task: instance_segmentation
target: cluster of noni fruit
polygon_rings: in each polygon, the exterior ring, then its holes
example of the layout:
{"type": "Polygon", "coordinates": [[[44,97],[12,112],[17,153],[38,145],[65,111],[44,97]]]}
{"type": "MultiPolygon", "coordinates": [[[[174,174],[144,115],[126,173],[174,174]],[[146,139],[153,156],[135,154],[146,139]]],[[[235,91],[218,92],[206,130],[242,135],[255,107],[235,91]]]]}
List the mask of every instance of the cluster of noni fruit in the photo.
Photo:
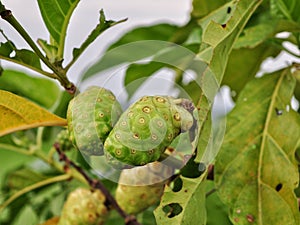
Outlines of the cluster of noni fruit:
{"type": "MultiPolygon", "coordinates": [[[[104,156],[107,163],[116,168],[122,169],[116,194],[116,199],[121,208],[128,214],[136,214],[144,210],[148,207],[158,202],[163,192],[164,186],[173,172],[173,168],[162,163],[158,162],[167,149],[180,134],[195,128],[195,119],[193,115],[194,105],[190,100],[181,98],[177,99],[167,96],[146,96],[142,97],[132,104],[123,112],[120,104],[112,92],[104,88],[92,86],[75,97],[70,101],[67,114],[69,137],[73,144],[83,154],[89,156],[104,156]]],[[[78,220],[76,224],[101,224],[105,219],[107,215],[107,209],[104,205],[105,200],[99,200],[101,196],[98,191],[93,193],[89,190],[85,190],[79,189],[70,194],[66,204],[71,204],[73,207],[64,207],[59,225],[75,224],[74,220],[78,220]],[[76,199],[83,198],[84,194],[87,199],[75,206],[76,199]],[[97,205],[90,208],[88,213],[87,205],[97,205]],[[76,211],[80,210],[82,214],[80,217],[76,211]],[[69,208],[74,209],[71,213],[69,208]],[[94,203],[98,201],[98,205],[94,203]]]]}

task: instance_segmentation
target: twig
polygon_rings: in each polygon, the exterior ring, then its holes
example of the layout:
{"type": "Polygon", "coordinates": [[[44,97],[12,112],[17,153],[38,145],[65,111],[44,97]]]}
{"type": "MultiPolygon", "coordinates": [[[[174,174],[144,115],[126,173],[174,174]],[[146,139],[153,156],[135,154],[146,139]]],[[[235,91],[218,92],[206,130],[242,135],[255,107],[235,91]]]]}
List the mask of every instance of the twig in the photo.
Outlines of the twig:
{"type": "Polygon", "coordinates": [[[93,189],[98,189],[106,196],[106,200],[105,204],[107,207],[111,207],[115,209],[124,219],[126,225],[142,225],[136,220],[135,216],[127,214],[127,213],[123,211],[114,198],[102,183],[101,181],[94,179],[90,178],[84,170],[69,159],[64,152],[62,152],[58,143],[54,143],[54,147],[58,153],[60,161],[64,161],[66,164],[66,168],[70,166],[77,170],[86,180],[93,189]]]}

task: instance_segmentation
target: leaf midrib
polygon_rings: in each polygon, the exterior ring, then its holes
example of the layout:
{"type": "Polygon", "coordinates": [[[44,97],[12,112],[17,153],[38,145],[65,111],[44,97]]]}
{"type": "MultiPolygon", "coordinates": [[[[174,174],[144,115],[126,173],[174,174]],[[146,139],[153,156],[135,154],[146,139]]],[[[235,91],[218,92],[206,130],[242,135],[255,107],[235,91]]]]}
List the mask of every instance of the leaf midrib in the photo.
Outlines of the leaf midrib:
{"type": "Polygon", "coordinates": [[[262,180],[261,175],[262,177],[263,161],[264,149],[265,149],[267,137],[269,136],[269,127],[272,116],[273,110],[280,87],[283,81],[284,76],[285,76],[287,71],[285,70],[280,76],[280,77],[277,83],[276,83],[274,91],[271,97],[271,99],[270,104],[268,108],[267,115],[264,125],[264,128],[262,134],[262,140],[260,148],[258,164],[257,177],[258,198],[258,224],[262,224],[262,191],[260,185],[260,184],[264,183],[262,180]]]}

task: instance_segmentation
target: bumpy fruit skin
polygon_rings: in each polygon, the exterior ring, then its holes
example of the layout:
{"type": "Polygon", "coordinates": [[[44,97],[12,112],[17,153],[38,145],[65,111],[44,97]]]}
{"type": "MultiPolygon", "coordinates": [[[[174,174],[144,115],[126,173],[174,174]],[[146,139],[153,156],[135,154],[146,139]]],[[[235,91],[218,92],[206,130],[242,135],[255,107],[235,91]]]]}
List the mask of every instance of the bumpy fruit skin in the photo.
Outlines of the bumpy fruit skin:
{"type": "Polygon", "coordinates": [[[109,212],[104,204],[105,200],[105,197],[101,191],[99,190],[92,191],[87,189],[79,188],[70,193],[64,205],[60,219],[58,225],[100,225],[104,224],[109,212]]]}
{"type": "Polygon", "coordinates": [[[116,200],[121,208],[128,214],[137,214],[145,210],[150,206],[155,204],[160,201],[164,188],[166,181],[173,173],[173,169],[161,163],[157,162],[153,162],[141,167],[134,167],[136,168],[122,170],[120,177],[118,186],[116,192],[116,200]]]}
{"type": "Polygon", "coordinates": [[[185,99],[175,99],[170,97],[160,96],[144,96],[132,105],[123,113],[106,140],[104,146],[104,150],[108,161],[118,166],[116,162],[120,162],[124,164],[139,166],[158,160],[160,156],[171,143],[174,138],[183,131],[185,131],[191,128],[193,124],[193,117],[191,113],[183,107],[182,103],[191,102],[185,99]]]}
{"type": "Polygon", "coordinates": [[[103,143],[114,125],[120,116],[122,112],[121,106],[111,91],[97,86],[91,86],[85,91],[79,94],[70,101],[67,112],[68,128],[71,140],[76,147],[83,153],[87,155],[103,155],[103,143]]]}
{"type": "Polygon", "coordinates": [[[66,151],[67,151],[73,148],[73,145],[70,139],[69,133],[67,129],[62,129],[64,130],[61,130],[58,134],[56,138],[56,141],[59,145],[61,150],[66,151]]]}

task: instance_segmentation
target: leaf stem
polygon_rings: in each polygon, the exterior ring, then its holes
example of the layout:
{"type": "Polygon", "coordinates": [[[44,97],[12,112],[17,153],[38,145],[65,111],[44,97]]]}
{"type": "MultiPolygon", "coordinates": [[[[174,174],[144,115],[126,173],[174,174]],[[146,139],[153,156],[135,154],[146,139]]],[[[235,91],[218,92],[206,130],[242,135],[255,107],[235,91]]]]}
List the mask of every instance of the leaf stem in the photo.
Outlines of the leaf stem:
{"type": "Polygon", "coordinates": [[[0,143],[0,149],[3,149],[12,151],[25,155],[33,155],[33,152],[30,151],[25,149],[13,146],[9,144],[6,144],[0,143]]]}
{"type": "Polygon", "coordinates": [[[0,59],[2,59],[13,63],[18,64],[22,66],[24,66],[34,71],[39,73],[52,79],[57,79],[57,76],[55,74],[46,72],[47,71],[39,70],[39,69],[28,64],[26,64],[20,61],[16,60],[12,58],[7,57],[0,55],[0,59]]]}
{"type": "Polygon", "coordinates": [[[55,66],[51,63],[49,61],[43,54],[35,43],[30,36],[17,20],[12,14],[11,10],[6,9],[4,5],[0,2],[0,12],[1,18],[8,22],[23,38],[29,45],[33,50],[45,64],[46,65],[56,74],[55,78],[58,79],[62,86],[66,88],[66,89],[70,89],[73,85],[67,78],[64,72],[61,72],[64,70],[60,70],[55,66]]]}
{"type": "Polygon", "coordinates": [[[50,184],[67,180],[71,178],[72,177],[71,174],[67,174],[69,173],[61,175],[54,177],[52,177],[48,179],[38,182],[32,185],[26,187],[22,189],[14,194],[1,205],[0,206],[0,212],[11,203],[19,197],[33,190],[50,184]]]}

